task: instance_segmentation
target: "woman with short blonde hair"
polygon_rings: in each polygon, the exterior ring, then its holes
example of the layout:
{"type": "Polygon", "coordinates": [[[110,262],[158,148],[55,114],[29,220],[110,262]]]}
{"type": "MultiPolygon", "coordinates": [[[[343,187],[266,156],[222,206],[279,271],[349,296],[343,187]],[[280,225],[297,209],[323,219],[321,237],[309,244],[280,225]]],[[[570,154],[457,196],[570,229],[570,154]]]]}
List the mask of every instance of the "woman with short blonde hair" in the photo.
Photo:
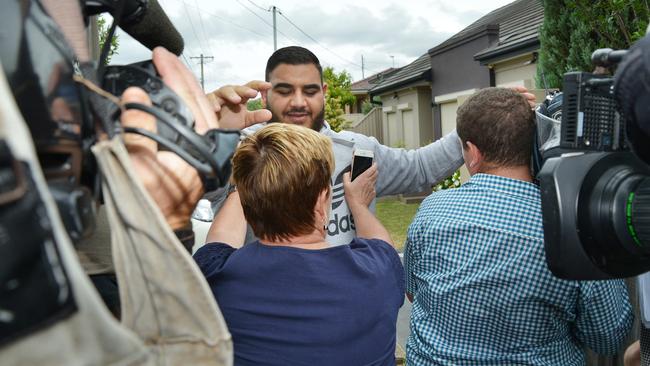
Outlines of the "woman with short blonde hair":
{"type": "Polygon", "coordinates": [[[320,217],[315,221],[317,213],[313,209],[320,195],[324,192],[329,196],[330,180],[334,166],[334,162],[330,138],[305,128],[276,124],[272,124],[244,140],[233,157],[233,171],[232,180],[237,188],[245,216],[257,237],[269,240],[284,240],[290,237],[310,233],[315,225],[323,227],[329,217],[320,217]]]}
{"type": "Polygon", "coordinates": [[[404,273],[398,256],[385,229],[367,208],[375,197],[374,186],[377,176],[375,165],[351,182],[348,172],[344,177],[345,197],[353,215],[358,237],[348,245],[331,246],[325,241],[331,203],[331,173],[334,167],[331,140],[305,127],[277,123],[270,124],[244,140],[233,158],[233,182],[237,188],[227,199],[214,221],[207,238],[208,243],[196,252],[195,258],[206,277],[221,308],[233,338],[236,365],[370,365],[394,365],[397,313],[404,300],[404,273]],[[259,239],[242,247],[247,221],[259,239]]]}

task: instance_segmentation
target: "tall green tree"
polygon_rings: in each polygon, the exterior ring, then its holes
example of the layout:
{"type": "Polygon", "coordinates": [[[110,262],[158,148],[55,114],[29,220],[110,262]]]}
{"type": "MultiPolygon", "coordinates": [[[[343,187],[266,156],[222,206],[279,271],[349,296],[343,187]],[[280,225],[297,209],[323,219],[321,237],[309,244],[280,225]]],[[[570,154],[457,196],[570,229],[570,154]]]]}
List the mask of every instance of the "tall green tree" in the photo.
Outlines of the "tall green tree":
{"type": "Polygon", "coordinates": [[[326,67],[323,71],[323,77],[324,81],[328,86],[327,92],[325,98],[325,119],[333,130],[340,131],[344,129],[349,125],[349,121],[344,118],[345,110],[344,112],[345,105],[351,105],[355,102],[355,98],[351,91],[351,76],[348,72],[344,70],[338,73],[331,67],[326,67]]]}
{"type": "MultiPolygon", "coordinates": [[[[99,41],[99,47],[101,51],[108,37],[110,26],[106,23],[106,19],[100,16],[97,17],[97,22],[99,41]]],[[[106,60],[106,64],[109,64],[112,56],[118,54],[119,41],[117,35],[114,35],[110,42],[110,48],[106,60]]]]}
{"type": "Polygon", "coordinates": [[[650,8],[647,0],[543,0],[545,14],[544,23],[540,30],[540,39],[541,43],[537,82],[538,87],[544,87],[543,75],[547,85],[552,88],[561,88],[563,74],[570,71],[589,71],[593,69],[590,59],[591,53],[598,48],[626,49],[644,35],[650,18],[650,8]]]}
{"type": "Polygon", "coordinates": [[[539,59],[537,70],[537,83],[539,88],[550,87],[548,88],[560,87],[563,73],[565,72],[566,60],[568,58],[570,39],[570,33],[568,30],[570,16],[564,7],[565,0],[544,0],[544,21],[540,29],[540,45],[539,59]]]}

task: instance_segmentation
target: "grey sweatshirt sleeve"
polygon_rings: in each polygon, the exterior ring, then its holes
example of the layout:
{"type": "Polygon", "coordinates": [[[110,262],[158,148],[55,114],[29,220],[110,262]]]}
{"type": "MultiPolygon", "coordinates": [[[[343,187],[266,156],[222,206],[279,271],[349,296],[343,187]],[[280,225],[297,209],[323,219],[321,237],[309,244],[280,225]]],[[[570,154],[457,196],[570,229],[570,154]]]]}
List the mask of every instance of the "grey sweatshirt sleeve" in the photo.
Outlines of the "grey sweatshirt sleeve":
{"type": "Polygon", "coordinates": [[[378,167],[377,196],[382,196],[418,192],[428,189],[450,175],[463,164],[461,145],[455,130],[442,138],[426,146],[412,150],[407,150],[400,148],[393,148],[382,145],[375,141],[375,157],[378,167]]]}

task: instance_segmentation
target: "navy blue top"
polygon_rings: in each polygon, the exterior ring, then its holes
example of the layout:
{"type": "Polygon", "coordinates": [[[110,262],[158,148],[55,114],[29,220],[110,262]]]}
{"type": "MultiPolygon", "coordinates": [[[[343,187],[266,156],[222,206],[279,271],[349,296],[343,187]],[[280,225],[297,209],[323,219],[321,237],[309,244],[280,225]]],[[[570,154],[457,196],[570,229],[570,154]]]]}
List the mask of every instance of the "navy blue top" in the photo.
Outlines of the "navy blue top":
{"type": "Polygon", "coordinates": [[[194,257],[209,283],[233,337],[236,365],[394,365],[397,313],[404,300],[404,272],[397,253],[393,247],[381,240],[354,239],[351,244],[315,250],[265,245],[257,241],[236,250],[226,244],[219,243],[207,244],[198,250],[194,257]]]}

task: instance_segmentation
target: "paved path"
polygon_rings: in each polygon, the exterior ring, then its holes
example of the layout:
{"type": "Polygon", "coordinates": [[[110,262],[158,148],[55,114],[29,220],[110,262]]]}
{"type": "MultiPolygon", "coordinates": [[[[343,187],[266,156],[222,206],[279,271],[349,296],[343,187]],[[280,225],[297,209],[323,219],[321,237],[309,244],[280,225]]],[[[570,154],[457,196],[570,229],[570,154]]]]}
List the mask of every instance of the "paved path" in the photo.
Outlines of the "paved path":
{"type": "Polygon", "coordinates": [[[397,328],[397,343],[405,349],[406,341],[410,333],[409,328],[409,323],[411,308],[411,303],[405,297],[404,304],[398,313],[397,328]]]}
{"type": "MultiPolygon", "coordinates": [[[[409,300],[405,297],[403,306],[399,309],[397,324],[397,342],[404,350],[405,348],[406,341],[410,333],[409,329],[409,325],[411,308],[411,304],[409,300]]],[[[403,257],[401,252],[400,257],[403,263],[403,257]]]]}

